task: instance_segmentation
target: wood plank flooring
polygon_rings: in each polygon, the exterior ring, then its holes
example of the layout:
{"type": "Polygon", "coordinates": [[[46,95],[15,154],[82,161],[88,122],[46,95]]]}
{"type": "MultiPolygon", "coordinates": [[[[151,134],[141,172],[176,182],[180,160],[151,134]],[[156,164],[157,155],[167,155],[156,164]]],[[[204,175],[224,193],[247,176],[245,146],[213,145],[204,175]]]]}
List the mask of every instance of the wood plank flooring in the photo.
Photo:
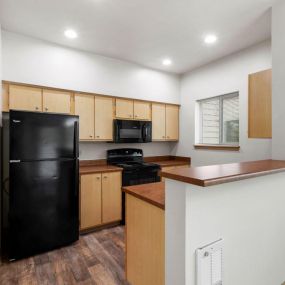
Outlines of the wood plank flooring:
{"type": "Polygon", "coordinates": [[[86,285],[129,285],[125,278],[124,266],[125,258],[125,251],[124,228],[123,226],[116,227],[81,236],[79,241],[70,246],[62,248],[39,255],[10,263],[0,264],[0,285],[48,285],[52,284],[61,285],[71,285],[75,284],[86,285]]]}

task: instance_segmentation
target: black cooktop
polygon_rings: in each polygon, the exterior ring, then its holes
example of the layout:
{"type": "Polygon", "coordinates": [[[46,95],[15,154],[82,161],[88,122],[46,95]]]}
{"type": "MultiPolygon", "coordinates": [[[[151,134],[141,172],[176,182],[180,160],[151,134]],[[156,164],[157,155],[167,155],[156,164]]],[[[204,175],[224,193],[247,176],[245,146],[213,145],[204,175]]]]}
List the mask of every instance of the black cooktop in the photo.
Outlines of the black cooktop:
{"type": "Polygon", "coordinates": [[[160,169],[160,166],[156,164],[144,162],[143,157],[143,152],[141,149],[129,148],[119,148],[121,149],[116,149],[108,150],[107,153],[107,160],[108,164],[110,164],[115,165],[124,169],[132,170],[143,169],[160,169]]]}

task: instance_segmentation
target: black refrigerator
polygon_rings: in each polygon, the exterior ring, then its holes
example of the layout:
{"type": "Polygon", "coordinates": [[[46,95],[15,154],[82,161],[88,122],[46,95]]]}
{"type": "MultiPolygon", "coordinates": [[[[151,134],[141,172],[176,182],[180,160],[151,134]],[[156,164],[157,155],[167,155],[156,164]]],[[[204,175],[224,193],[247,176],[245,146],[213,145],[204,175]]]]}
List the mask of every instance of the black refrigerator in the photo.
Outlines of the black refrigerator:
{"type": "Polygon", "coordinates": [[[77,116],[19,111],[11,111],[3,115],[2,138],[2,235],[2,247],[7,254],[8,260],[15,260],[57,248],[71,243],[79,239],[79,171],[78,130],[79,124],[77,116]]]}

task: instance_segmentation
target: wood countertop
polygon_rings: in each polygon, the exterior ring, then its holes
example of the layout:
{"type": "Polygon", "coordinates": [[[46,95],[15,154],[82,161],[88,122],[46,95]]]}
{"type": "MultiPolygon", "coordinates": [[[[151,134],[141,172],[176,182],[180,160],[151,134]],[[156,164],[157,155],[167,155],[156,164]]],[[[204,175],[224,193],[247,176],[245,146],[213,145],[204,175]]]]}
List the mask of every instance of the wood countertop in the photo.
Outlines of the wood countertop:
{"type": "Polygon", "coordinates": [[[115,166],[109,165],[90,165],[88,166],[80,166],[80,167],[79,171],[80,175],[87,174],[97,173],[106,172],[114,172],[121,171],[124,169],[115,166]]]}
{"type": "Polygon", "coordinates": [[[145,201],[164,210],[165,208],[165,183],[163,182],[155,182],[157,183],[141,184],[142,185],[127,186],[122,189],[125,193],[135,196],[135,197],[145,201]]]}
{"type": "MultiPolygon", "coordinates": [[[[122,171],[122,168],[116,167],[117,166],[108,165],[106,160],[104,159],[101,159],[97,160],[81,160],[80,163],[80,174],[87,174],[103,172],[109,172],[122,171]]],[[[154,157],[145,157],[144,161],[155,163],[161,166],[161,167],[176,166],[189,164],[189,166],[191,162],[191,158],[186,157],[166,156],[156,156],[154,157]]]]}
{"type": "Polygon", "coordinates": [[[263,160],[259,161],[255,161],[238,163],[217,165],[206,166],[185,168],[180,168],[172,170],[162,172],[162,176],[168,178],[179,181],[200,186],[204,187],[246,179],[285,171],[285,161],[277,160],[263,160]]]}

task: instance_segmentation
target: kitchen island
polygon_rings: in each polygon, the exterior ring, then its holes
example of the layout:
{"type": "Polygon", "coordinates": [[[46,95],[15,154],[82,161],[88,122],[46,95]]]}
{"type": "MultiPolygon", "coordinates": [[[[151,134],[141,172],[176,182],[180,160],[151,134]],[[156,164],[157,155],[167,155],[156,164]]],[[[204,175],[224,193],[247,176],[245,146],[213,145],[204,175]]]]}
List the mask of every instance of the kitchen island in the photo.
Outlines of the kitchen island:
{"type": "MultiPolygon", "coordinates": [[[[221,251],[223,256],[222,271],[222,284],[239,285],[254,285],[282,284],[285,280],[285,227],[284,223],[285,215],[285,161],[271,160],[258,161],[177,169],[163,172],[162,175],[165,179],[165,229],[165,285],[196,285],[197,276],[196,271],[196,251],[219,240],[223,240],[221,251]]],[[[219,266],[218,262],[213,266],[219,266]]]]}
{"type": "Polygon", "coordinates": [[[126,266],[126,277],[130,284],[139,285],[161,285],[165,284],[165,225],[165,217],[164,213],[165,201],[165,186],[163,182],[154,183],[132,186],[124,187],[123,190],[126,194],[126,266]]]}

